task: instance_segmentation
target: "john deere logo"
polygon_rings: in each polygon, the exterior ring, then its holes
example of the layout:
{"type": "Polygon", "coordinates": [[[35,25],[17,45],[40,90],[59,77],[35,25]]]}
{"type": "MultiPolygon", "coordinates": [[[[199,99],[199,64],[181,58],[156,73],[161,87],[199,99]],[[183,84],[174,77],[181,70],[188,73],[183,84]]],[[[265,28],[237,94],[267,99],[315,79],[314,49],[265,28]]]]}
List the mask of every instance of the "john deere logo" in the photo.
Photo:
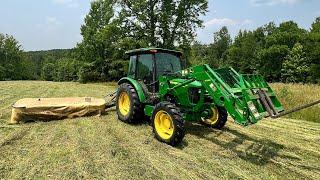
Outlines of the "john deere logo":
{"type": "Polygon", "coordinates": [[[216,91],[216,88],[214,84],[212,83],[211,82],[210,87],[213,91],[216,91]]]}

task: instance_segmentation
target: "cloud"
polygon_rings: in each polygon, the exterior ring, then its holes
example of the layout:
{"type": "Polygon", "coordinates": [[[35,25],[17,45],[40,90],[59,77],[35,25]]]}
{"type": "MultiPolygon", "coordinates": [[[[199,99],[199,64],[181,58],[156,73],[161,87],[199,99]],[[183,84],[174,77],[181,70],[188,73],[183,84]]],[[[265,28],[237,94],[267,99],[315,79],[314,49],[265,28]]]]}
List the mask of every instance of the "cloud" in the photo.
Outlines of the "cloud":
{"type": "Polygon", "coordinates": [[[232,37],[233,37],[238,33],[240,29],[253,29],[251,28],[255,26],[255,22],[249,19],[245,19],[239,20],[241,19],[221,18],[214,18],[210,20],[209,20],[204,23],[204,28],[199,28],[196,33],[198,35],[196,39],[201,42],[207,44],[209,44],[213,42],[213,33],[219,31],[222,26],[227,26],[229,32],[232,37]]]}
{"type": "Polygon", "coordinates": [[[317,16],[319,16],[320,14],[320,10],[316,11],[313,13],[317,16]]]}
{"type": "Polygon", "coordinates": [[[56,17],[47,17],[46,20],[46,24],[51,25],[55,25],[56,26],[61,24],[57,19],[56,17]]]}
{"type": "Polygon", "coordinates": [[[61,26],[59,25],[63,24],[55,17],[46,17],[43,23],[40,23],[36,25],[36,27],[45,31],[51,31],[55,30],[61,26]]]}
{"type": "Polygon", "coordinates": [[[79,6],[79,4],[78,0],[53,0],[53,3],[60,5],[61,5],[71,8],[75,8],[79,6]]]}
{"type": "Polygon", "coordinates": [[[262,6],[264,5],[271,6],[279,4],[295,4],[301,1],[302,0],[250,0],[251,4],[255,6],[262,6]]]}
{"type": "Polygon", "coordinates": [[[210,20],[204,23],[204,24],[206,27],[211,26],[228,26],[243,25],[252,23],[252,21],[248,19],[242,20],[235,20],[227,18],[214,18],[210,20]]]}

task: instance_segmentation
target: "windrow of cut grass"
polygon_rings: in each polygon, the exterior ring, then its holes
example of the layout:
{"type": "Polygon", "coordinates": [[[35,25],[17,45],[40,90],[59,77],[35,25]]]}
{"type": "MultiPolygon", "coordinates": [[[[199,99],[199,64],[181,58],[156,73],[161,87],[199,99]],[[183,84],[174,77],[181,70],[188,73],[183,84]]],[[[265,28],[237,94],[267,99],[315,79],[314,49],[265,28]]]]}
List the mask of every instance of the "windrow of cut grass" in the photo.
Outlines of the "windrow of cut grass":
{"type": "MultiPolygon", "coordinates": [[[[11,110],[10,105],[19,99],[29,97],[77,97],[90,96],[100,98],[116,89],[115,84],[104,83],[92,84],[21,81],[15,82],[0,82],[0,179],[320,179],[320,146],[319,142],[320,124],[302,119],[297,120],[285,118],[275,120],[269,119],[264,119],[251,126],[245,127],[235,124],[230,117],[225,127],[221,130],[212,129],[196,123],[186,123],[186,135],[181,145],[177,147],[171,147],[156,140],[152,132],[152,127],[146,123],[134,125],[126,124],[118,120],[114,108],[108,110],[106,114],[100,117],[88,117],[59,121],[31,123],[16,125],[6,125],[10,118],[11,110]]],[[[280,84],[272,84],[280,89],[286,85],[280,84]]]]}
{"type": "MultiPolygon", "coordinates": [[[[284,107],[287,110],[306,104],[313,102],[317,100],[320,100],[320,87],[319,85],[311,84],[290,84],[276,83],[272,83],[271,86],[284,107]]],[[[317,105],[309,108],[290,114],[286,116],[286,118],[301,119],[320,123],[320,106],[319,104],[317,105]]]]}

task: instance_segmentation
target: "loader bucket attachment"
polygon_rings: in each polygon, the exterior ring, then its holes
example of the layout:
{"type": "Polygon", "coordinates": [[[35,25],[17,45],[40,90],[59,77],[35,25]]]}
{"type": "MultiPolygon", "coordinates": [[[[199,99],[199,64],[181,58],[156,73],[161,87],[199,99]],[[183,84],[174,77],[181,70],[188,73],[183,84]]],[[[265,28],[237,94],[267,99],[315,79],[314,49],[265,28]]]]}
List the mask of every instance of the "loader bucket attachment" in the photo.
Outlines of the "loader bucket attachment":
{"type": "Polygon", "coordinates": [[[213,99],[215,104],[219,106],[224,106],[236,122],[243,125],[247,125],[256,123],[263,118],[271,116],[272,117],[277,115],[284,110],[280,102],[273,91],[261,75],[247,75],[238,73],[232,68],[223,68],[214,70],[207,65],[197,66],[192,69],[194,78],[200,80],[210,95],[213,99]]]}
{"type": "Polygon", "coordinates": [[[284,110],[280,102],[277,98],[275,94],[268,84],[261,75],[245,74],[240,74],[232,68],[223,68],[215,70],[215,71],[222,81],[221,83],[225,83],[234,99],[235,103],[234,107],[235,109],[230,111],[237,111],[241,112],[242,116],[240,123],[246,125],[251,123],[252,124],[263,118],[276,115],[284,110]]]}
{"type": "Polygon", "coordinates": [[[239,100],[243,100],[248,106],[251,116],[253,116],[251,119],[252,123],[255,123],[256,121],[265,117],[274,116],[280,112],[284,110],[280,102],[277,98],[275,94],[268,84],[261,75],[245,74],[238,74],[235,70],[231,68],[223,69],[217,70],[217,72],[222,78],[225,72],[231,76],[228,77],[233,77],[237,82],[232,86],[232,91],[235,92],[235,95],[240,95],[239,100]],[[236,92],[241,90],[241,93],[236,93],[236,92]]]}

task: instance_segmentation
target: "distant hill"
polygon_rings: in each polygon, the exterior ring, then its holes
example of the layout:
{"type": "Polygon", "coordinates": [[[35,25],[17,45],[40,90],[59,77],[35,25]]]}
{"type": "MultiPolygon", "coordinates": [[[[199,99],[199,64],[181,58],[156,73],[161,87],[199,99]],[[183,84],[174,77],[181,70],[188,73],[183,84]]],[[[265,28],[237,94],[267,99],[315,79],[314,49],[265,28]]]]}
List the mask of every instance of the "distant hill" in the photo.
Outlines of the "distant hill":
{"type": "Polygon", "coordinates": [[[33,61],[36,67],[35,69],[36,71],[37,76],[40,77],[42,67],[45,61],[46,62],[54,62],[62,58],[72,58],[73,56],[73,49],[54,49],[50,50],[34,51],[31,51],[25,52],[25,55],[32,61],[33,61]]]}
{"type": "Polygon", "coordinates": [[[52,57],[54,59],[67,58],[71,58],[72,56],[73,49],[53,49],[51,50],[33,51],[24,52],[28,55],[28,56],[35,60],[48,57],[52,57]]]}

